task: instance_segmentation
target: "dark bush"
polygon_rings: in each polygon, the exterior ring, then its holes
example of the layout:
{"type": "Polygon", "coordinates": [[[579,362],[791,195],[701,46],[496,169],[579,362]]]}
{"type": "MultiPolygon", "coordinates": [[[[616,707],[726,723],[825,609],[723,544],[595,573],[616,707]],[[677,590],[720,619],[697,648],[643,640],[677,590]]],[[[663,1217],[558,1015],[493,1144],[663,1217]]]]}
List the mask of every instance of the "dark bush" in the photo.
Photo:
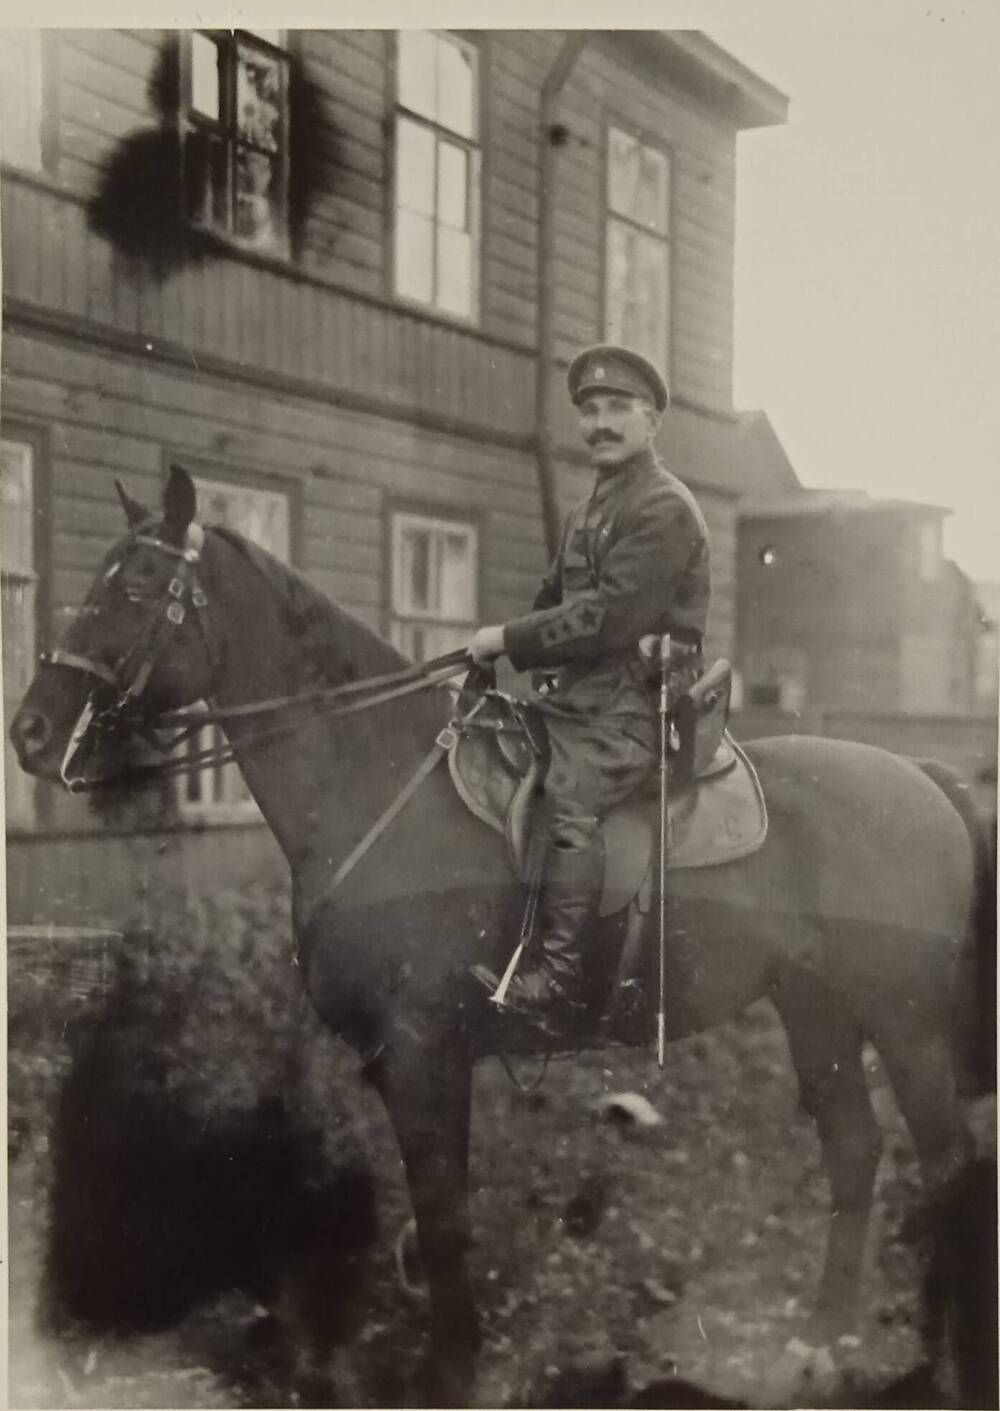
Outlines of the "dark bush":
{"type": "Polygon", "coordinates": [[[116,983],[106,1004],[77,1022],[70,1035],[71,1062],[61,1086],[52,1123],[52,1172],[42,1316],[51,1331],[81,1330],[117,1334],[166,1328],[219,1293],[235,1289],[291,1320],[291,1334],[318,1355],[348,1335],[359,1310],[364,1260],[376,1234],[375,1192],[369,1163],[345,1104],[336,1098],[337,1062],[305,1002],[292,956],[286,897],[250,893],[193,906],[157,904],[157,930],[127,932],[116,983]]]}

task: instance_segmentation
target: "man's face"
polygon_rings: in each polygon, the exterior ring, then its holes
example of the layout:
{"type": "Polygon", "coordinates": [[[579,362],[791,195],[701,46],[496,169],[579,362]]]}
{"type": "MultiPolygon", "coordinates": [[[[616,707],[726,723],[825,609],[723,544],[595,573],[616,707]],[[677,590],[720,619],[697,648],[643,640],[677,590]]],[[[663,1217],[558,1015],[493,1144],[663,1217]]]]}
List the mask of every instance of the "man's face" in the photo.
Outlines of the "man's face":
{"type": "Polygon", "coordinates": [[[643,398],[616,392],[597,392],[587,394],[577,405],[581,435],[590,450],[592,462],[599,467],[615,466],[630,458],[650,444],[659,422],[659,415],[652,403],[643,398]]]}

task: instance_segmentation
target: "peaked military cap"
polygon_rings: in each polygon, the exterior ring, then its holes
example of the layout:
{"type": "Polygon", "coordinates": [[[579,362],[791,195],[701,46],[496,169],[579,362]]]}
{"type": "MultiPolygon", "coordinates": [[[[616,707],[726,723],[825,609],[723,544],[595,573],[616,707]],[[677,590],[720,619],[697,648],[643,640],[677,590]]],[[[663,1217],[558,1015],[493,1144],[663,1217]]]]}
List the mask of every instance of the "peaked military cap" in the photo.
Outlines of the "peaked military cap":
{"type": "Polygon", "coordinates": [[[568,388],[573,402],[578,403],[585,394],[595,392],[615,392],[644,397],[653,401],[658,411],[662,412],[669,404],[669,392],[664,378],[649,360],[634,350],[619,345],[599,344],[584,349],[571,362],[567,375],[568,388]]]}

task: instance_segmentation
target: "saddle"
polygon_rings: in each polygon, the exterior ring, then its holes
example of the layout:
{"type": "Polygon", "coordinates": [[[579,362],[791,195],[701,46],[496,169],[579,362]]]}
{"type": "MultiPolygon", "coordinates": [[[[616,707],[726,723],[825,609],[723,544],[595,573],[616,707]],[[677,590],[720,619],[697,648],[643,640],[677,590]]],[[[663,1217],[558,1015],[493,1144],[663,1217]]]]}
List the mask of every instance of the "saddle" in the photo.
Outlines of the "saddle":
{"type": "MultiPolygon", "coordinates": [[[[731,684],[731,665],[720,659],[676,703],[672,711],[668,773],[668,869],[707,867],[747,856],[762,846],[767,832],[766,804],[754,768],[727,730],[731,684]]],[[[534,854],[530,847],[533,823],[547,763],[543,716],[529,704],[489,689],[465,716],[449,754],[449,769],[456,790],[473,815],[506,837],[513,867],[528,882],[534,854]]],[[[641,910],[647,910],[652,896],[652,867],[659,850],[659,772],[651,780],[604,819],[605,870],[600,915],[610,916],[638,899],[641,910]]]]}

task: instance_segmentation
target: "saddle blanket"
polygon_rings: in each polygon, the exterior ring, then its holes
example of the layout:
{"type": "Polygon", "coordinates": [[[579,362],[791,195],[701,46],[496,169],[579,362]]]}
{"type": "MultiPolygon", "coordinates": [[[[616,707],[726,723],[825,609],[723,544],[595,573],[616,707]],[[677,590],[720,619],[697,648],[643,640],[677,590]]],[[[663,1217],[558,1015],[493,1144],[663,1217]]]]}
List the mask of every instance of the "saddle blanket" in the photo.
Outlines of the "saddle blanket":
{"type": "MultiPolygon", "coordinates": [[[[749,855],[763,846],[768,826],[766,805],[757,774],[747,756],[726,732],[711,763],[701,777],[687,784],[668,799],[667,870],[721,865],[749,855]]],[[[525,769],[525,759],[502,745],[494,729],[464,730],[448,754],[449,768],[456,791],[475,816],[507,838],[513,865],[524,880],[532,804],[537,795],[537,768],[525,769]]],[[[643,893],[648,897],[653,866],[658,858],[660,821],[657,775],[650,786],[612,811],[603,824],[606,869],[600,915],[611,916],[643,893]]]]}

